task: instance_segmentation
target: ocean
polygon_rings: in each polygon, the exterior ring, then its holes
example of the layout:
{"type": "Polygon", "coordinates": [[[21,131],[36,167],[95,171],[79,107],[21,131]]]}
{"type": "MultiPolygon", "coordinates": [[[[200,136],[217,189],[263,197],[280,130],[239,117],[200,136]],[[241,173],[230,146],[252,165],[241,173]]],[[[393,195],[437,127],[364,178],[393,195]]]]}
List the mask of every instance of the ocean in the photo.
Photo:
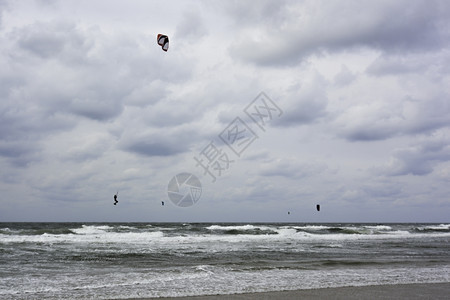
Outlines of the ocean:
{"type": "Polygon", "coordinates": [[[450,282],[450,224],[340,224],[264,223],[260,224],[232,223],[0,223],[0,299],[113,299],[224,294],[305,289],[332,287],[390,284],[450,282]]]}

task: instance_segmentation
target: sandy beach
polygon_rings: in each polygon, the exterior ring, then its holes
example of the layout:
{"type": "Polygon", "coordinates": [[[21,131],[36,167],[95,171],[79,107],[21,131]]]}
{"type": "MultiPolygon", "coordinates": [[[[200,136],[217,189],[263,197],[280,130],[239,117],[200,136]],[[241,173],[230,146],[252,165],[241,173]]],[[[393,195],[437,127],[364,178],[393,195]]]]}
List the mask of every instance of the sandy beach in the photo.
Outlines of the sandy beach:
{"type": "Polygon", "coordinates": [[[401,285],[385,285],[354,287],[345,287],[287,291],[227,295],[215,295],[203,296],[181,297],[157,298],[147,298],[152,299],[178,300],[182,299],[193,300],[251,300],[256,299],[260,300],[279,299],[287,300],[294,299],[381,299],[431,299],[436,300],[441,299],[445,300],[449,299],[450,291],[450,282],[448,283],[405,284],[401,285]]]}

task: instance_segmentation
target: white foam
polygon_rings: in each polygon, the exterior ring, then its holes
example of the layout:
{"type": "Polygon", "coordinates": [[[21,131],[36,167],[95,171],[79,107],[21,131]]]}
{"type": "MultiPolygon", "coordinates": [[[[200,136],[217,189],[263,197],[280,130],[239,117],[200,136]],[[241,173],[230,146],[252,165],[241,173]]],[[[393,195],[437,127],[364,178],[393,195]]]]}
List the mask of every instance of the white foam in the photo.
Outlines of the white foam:
{"type": "Polygon", "coordinates": [[[298,237],[297,230],[293,228],[280,228],[282,229],[277,229],[276,232],[282,237],[295,238],[297,235],[298,237]]]}
{"type": "Polygon", "coordinates": [[[225,226],[219,225],[212,225],[208,227],[206,227],[206,229],[213,230],[219,230],[223,231],[234,230],[244,231],[251,230],[273,230],[273,227],[265,226],[257,226],[249,224],[245,225],[229,225],[225,226]]]}
{"type": "Polygon", "coordinates": [[[53,299],[67,298],[76,299],[98,299],[129,298],[172,297],[219,294],[226,294],[320,288],[347,286],[356,286],[426,282],[445,282],[449,280],[450,268],[444,268],[439,270],[432,268],[404,268],[382,269],[367,268],[355,269],[305,270],[272,269],[266,270],[236,270],[222,266],[200,265],[191,268],[187,267],[181,269],[167,270],[148,270],[140,272],[109,272],[93,275],[80,273],[69,276],[59,276],[57,281],[40,277],[30,278],[21,289],[4,289],[0,291],[1,297],[36,299],[42,298],[53,299]]]}
{"type": "Polygon", "coordinates": [[[41,235],[14,235],[2,237],[2,242],[9,243],[21,243],[25,242],[38,243],[71,243],[75,244],[79,243],[83,244],[84,243],[116,243],[135,244],[150,243],[163,237],[163,232],[159,231],[135,232],[121,232],[105,231],[111,228],[107,226],[102,226],[98,227],[94,226],[88,226],[81,228],[72,230],[75,234],[53,234],[45,233],[41,235]]]}
{"type": "Polygon", "coordinates": [[[294,226],[294,228],[302,230],[322,230],[329,229],[332,227],[320,225],[310,225],[308,226],[294,226]]]}
{"type": "Polygon", "coordinates": [[[423,228],[427,229],[436,230],[450,230],[450,224],[439,224],[441,225],[436,225],[424,226],[423,228]]]}
{"type": "Polygon", "coordinates": [[[96,226],[94,225],[82,225],[82,227],[81,228],[71,229],[71,231],[77,234],[85,234],[83,235],[98,234],[103,233],[109,230],[113,229],[113,228],[107,225],[96,226]]]}
{"type": "Polygon", "coordinates": [[[367,226],[362,226],[365,228],[374,230],[378,230],[383,231],[392,230],[392,227],[391,226],[383,225],[377,225],[373,226],[365,225],[367,226]]]}
{"type": "MultiPolygon", "coordinates": [[[[346,241],[370,239],[418,239],[426,237],[450,237],[450,232],[427,232],[411,233],[405,230],[388,230],[388,226],[373,226],[383,234],[373,234],[372,229],[359,230],[364,227],[339,227],[345,229],[354,230],[359,233],[352,234],[336,232],[335,233],[319,234],[312,232],[298,231],[299,228],[307,228],[321,230],[328,226],[268,226],[247,224],[249,225],[213,225],[206,227],[211,233],[200,234],[196,232],[179,234],[169,234],[163,226],[143,229],[138,231],[115,231],[114,227],[103,225],[85,225],[80,228],[71,229],[74,234],[51,234],[47,233],[40,235],[13,235],[5,234],[1,236],[1,243],[21,243],[25,242],[49,244],[61,243],[68,244],[90,244],[95,245],[116,244],[127,245],[127,247],[140,247],[144,249],[183,249],[198,248],[197,245],[202,245],[203,251],[217,251],[223,247],[233,248],[246,247],[251,243],[265,247],[272,244],[276,247],[286,241],[302,243],[304,241],[328,241],[340,243],[346,241]],[[215,234],[214,230],[241,230],[250,234],[215,234]],[[253,234],[249,231],[259,229],[273,232],[278,234],[253,234]]],[[[448,228],[448,223],[429,227],[438,228],[448,228]]]]}

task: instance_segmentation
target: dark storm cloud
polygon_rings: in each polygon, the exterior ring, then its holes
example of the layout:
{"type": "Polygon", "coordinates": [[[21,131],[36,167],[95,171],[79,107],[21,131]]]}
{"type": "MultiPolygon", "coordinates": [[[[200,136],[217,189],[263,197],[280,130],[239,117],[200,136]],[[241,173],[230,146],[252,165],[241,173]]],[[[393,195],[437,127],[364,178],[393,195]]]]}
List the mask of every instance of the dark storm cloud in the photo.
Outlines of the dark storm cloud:
{"type": "Polygon", "coordinates": [[[390,56],[386,55],[382,55],[375,60],[367,69],[368,74],[375,75],[395,75],[417,73],[415,72],[425,71],[429,65],[430,62],[425,62],[423,54],[419,57],[415,56],[416,57],[401,55],[390,56]]]}
{"type": "Polygon", "coordinates": [[[352,141],[372,141],[383,140],[391,137],[394,135],[395,131],[394,129],[386,128],[371,128],[365,127],[363,128],[355,129],[355,130],[348,132],[345,136],[347,140],[352,141]]]}
{"type": "Polygon", "coordinates": [[[163,140],[159,139],[159,140],[153,137],[149,137],[149,140],[138,140],[131,143],[124,148],[124,150],[146,156],[170,156],[178,154],[187,150],[179,145],[168,140],[163,140]]]}
{"type": "Polygon", "coordinates": [[[286,98],[281,100],[280,106],[283,107],[283,115],[279,118],[275,119],[273,123],[276,126],[286,126],[286,127],[312,123],[325,116],[328,100],[326,93],[326,89],[327,83],[322,77],[316,74],[310,78],[305,78],[303,85],[291,87],[289,91],[286,94],[286,98]]]}
{"type": "Polygon", "coordinates": [[[29,185],[33,187],[36,192],[45,199],[45,202],[53,203],[58,202],[83,202],[92,201],[92,199],[98,196],[98,185],[94,188],[91,186],[96,180],[97,173],[89,171],[69,169],[65,170],[61,170],[56,173],[48,175],[53,179],[51,181],[47,180],[34,179],[29,181],[29,185]],[[88,192],[85,194],[82,191],[88,192]],[[82,195],[89,195],[88,197],[82,195]]]}
{"type": "Polygon", "coordinates": [[[41,150],[36,142],[32,141],[10,141],[0,140],[0,157],[5,158],[8,162],[14,166],[19,167],[25,167],[31,162],[40,160],[39,155],[41,150]]]}
{"type": "MultiPolygon", "coordinates": [[[[105,41],[105,35],[95,30],[83,30],[71,23],[55,21],[53,22],[36,22],[28,26],[15,28],[8,36],[12,38],[2,40],[2,50],[0,54],[0,94],[2,98],[0,104],[0,155],[15,166],[26,166],[30,162],[45,158],[42,142],[53,134],[71,130],[85,118],[102,122],[110,120],[120,115],[123,110],[122,100],[138,83],[125,72],[136,58],[129,55],[124,57],[129,58],[118,64],[113,62],[112,58],[123,50],[127,51],[127,47],[120,47],[117,41],[105,41]],[[115,43],[116,47],[112,47],[113,51],[107,52],[105,47],[115,43]]],[[[77,160],[82,159],[83,155],[77,154],[77,160]]],[[[92,159],[93,155],[88,155],[85,159],[92,159]]],[[[135,75],[140,78],[142,74],[135,75]]]]}
{"type": "Polygon", "coordinates": [[[315,95],[312,97],[307,98],[303,98],[299,95],[296,101],[292,101],[290,105],[285,107],[287,107],[286,112],[283,117],[276,120],[272,123],[276,126],[286,126],[286,127],[311,123],[315,121],[319,118],[325,116],[326,112],[326,107],[327,99],[322,95],[315,95]]]}
{"type": "MultiPolygon", "coordinates": [[[[155,46],[154,37],[135,35],[109,34],[96,27],[88,27],[56,19],[48,22],[34,22],[29,25],[14,28],[8,35],[9,39],[3,41],[1,54],[0,87],[0,94],[3,98],[0,104],[0,155],[16,165],[25,165],[36,158],[33,152],[42,147],[41,142],[52,134],[70,130],[87,119],[103,123],[117,119],[129,104],[143,107],[156,104],[169,96],[171,84],[179,84],[190,77],[192,60],[186,61],[181,53],[164,53],[155,46]],[[27,147],[23,146],[22,140],[26,142],[27,147]]],[[[186,151],[166,137],[160,135],[147,140],[136,139],[131,141],[122,148],[135,153],[152,156],[170,155],[186,151]]],[[[171,126],[185,122],[187,114],[182,113],[183,109],[162,105],[154,114],[144,116],[160,126],[171,126]]],[[[80,162],[95,159],[101,154],[86,149],[69,151],[66,158],[80,162]]],[[[202,22],[196,19],[196,15],[187,14],[184,25],[192,23],[191,30],[196,33],[202,33],[202,22]]]]}
{"type": "Polygon", "coordinates": [[[278,24],[282,24],[284,19],[288,17],[289,5],[290,1],[282,0],[275,1],[271,0],[260,0],[257,4],[252,1],[242,1],[235,0],[231,1],[218,1],[218,8],[225,11],[230,15],[231,19],[235,21],[238,26],[253,24],[268,23],[272,25],[278,24]]]}
{"type": "Polygon", "coordinates": [[[106,151],[112,148],[112,141],[114,141],[110,135],[101,133],[103,134],[95,133],[91,135],[89,133],[84,136],[75,137],[71,139],[71,146],[67,148],[64,152],[58,155],[64,160],[68,160],[80,163],[83,163],[89,161],[93,161],[100,158],[104,155],[106,151]]]}
{"type": "Polygon", "coordinates": [[[446,94],[444,90],[440,93],[427,99],[411,99],[416,109],[410,120],[407,120],[405,131],[410,134],[417,134],[433,132],[439,129],[449,127],[450,125],[450,119],[448,118],[450,111],[450,95],[446,94]]]}
{"type": "Polygon", "coordinates": [[[157,51],[157,47],[150,47],[154,42],[154,38],[150,42],[147,38],[139,40],[140,36],[109,35],[96,28],[82,28],[71,23],[55,21],[44,23],[40,22],[15,30],[14,65],[24,73],[24,91],[34,98],[39,98],[43,109],[49,112],[71,114],[102,122],[113,119],[121,114],[125,104],[146,105],[159,101],[166,94],[159,91],[166,91],[169,86],[168,82],[180,82],[188,78],[190,72],[190,62],[180,63],[182,57],[175,54],[169,59],[157,51]],[[152,85],[153,80],[160,83],[153,88],[144,88],[152,85]],[[161,59],[154,59],[152,55],[159,55],[161,59]]]}
{"type": "Polygon", "coordinates": [[[53,21],[49,22],[36,22],[30,25],[17,29],[13,31],[13,36],[18,47],[16,51],[17,58],[21,55],[27,60],[33,57],[45,60],[58,60],[63,63],[80,65],[92,61],[87,54],[92,50],[95,45],[95,41],[90,38],[81,28],[77,28],[76,24],[70,22],[58,21],[53,21]],[[25,56],[30,54],[33,56],[29,58],[25,56]],[[23,50],[22,54],[17,50],[23,50]]]}
{"type": "Polygon", "coordinates": [[[123,135],[119,144],[120,149],[129,152],[151,157],[156,156],[171,156],[186,152],[191,151],[191,147],[198,139],[198,133],[190,128],[187,127],[183,128],[161,128],[152,130],[152,132],[143,133],[137,132],[127,132],[123,135]]]}
{"type": "Polygon", "coordinates": [[[193,11],[185,12],[177,26],[174,36],[174,40],[181,41],[186,40],[194,42],[198,42],[201,38],[207,34],[207,29],[204,23],[203,18],[199,11],[193,11]]]}
{"type": "Polygon", "coordinates": [[[332,198],[338,198],[347,202],[353,203],[357,205],[366,202],[370,203],[379,202],[390,202],[394,199],[400,199],[408,196],[402,184],[392,180],[386,181],[386,180],[370,178],[363,182],[355,181],[345,187],[341,187],[336,190],[332,198]]]}
{"type": "MultiPolygon", "coordinates": [[[[3,100],[9,98],[10,94],[15,91],[26,82],[16,70],[12,70],[8,64],[0,62],[0,96],[3,100]]],[[[5,57],[4,55],[0,54],[0,57],[5,57]]]]}
{"type": "Polygon", "coordinates": [[[161,80],[154,80],[150,82],[134,88],[124,99],[126,104],[132,106],[144,107],[149,105],[153,105],[162,100],[166,98],[169,93],[169,89],[170,85],[165,82],[161,80]]]}
{"type": "Polygon", "coordinates": [[[433,132],[442,128],[450,126],[450,119],[447,117],[450,112],[450,101],[449,96],[445,94],[445,91],[436,91],[434,95],[428,95],[421,98],[404,97],[399,99],[393,98],[391,103],[386,102],[389,98],[382,101],[376,101],[362,105],[356,105],[347,109],[342,115],[338,117],[334,127],[338,130],[338,135],[350,141],[373,141],[389,139],[397,136],[414,135],[433,132]]]}
{"type": "Polygon", "coordinates": [[[7,6],[7,0],[0,0],[0,31],[2,27],[3,12],[6,10],[7,6]]]}
{"type": "Polygon", "coordinates": [[[417,145],[395,150],[392,155],[390,162],[385,166],[376,170],[382,174],[393,176],[409,175],[408,174],[421,176],[430,174],[439,163],[445,162],[450,160],[450,144],[447,138],[435,138],[431,139],[428,139],[417,145]]]}
{"type": "Polygon", "coordinates": [[[47,114],[37,108],[32,107],[27,110],[19,106],[14,106],[6,107],[0,106],[0,138],[3,140],[22,140],[20,139],[35,140],[41,138],[42,135],[72,128],[75,124],[72,118],[56,114],[47,114]]]}
{"type": "Polygon", "coordinates": [[[281,159],[274,162],[262,164],[260,168],[259,175],[267,177],[272,177],[276,176],[283,177],[290,179],[297,179],[309,177],[320,174],[326,170],[326,165],[319,163],[309,163],[301,162],[295,159],[281,159]]]}
{"type": "Polygon", "coordinates": [[[93,148],[88,150],[82,151],[72,151],[69,155],[68,153],[67,158],[71,160],[76,162],[83,163],[89,161],[95,160],[102,157],[104,154],[104,149],[98,149],[93,148]]]}
{"type": "Polygon", "coordinates": [[[260,65],[289,65],[300,62],[313,53],[319,54],[323,51],[337,51],[357,47],[369,47],[390,52],[402,52],[427,51],[433,49],[439,49],[448,43],[449,33],[445,20],[450,17],[450,6],[446,1],[390,1],[384,2],[362,1],[350,3],[339,1],[325,1],[318,6],[316,1],[308,1],[300,3],[289,3],[290,12],[279,26],[272,26],[247,28],[232,47],[231,52],[234,57],[260,65]]]}
{"type": "Polygon", "coordinates": [[[34,151],[31,146],[25,143],[27,142],[2,142],[0,145],[0,155],[7,157],[15,157],[13,158],[21,157],[26,154],[30,153],[34,151]]]}
{"type": "Polygon", "coordinates": [[[431,76],[435,76],[438,81],[442,75],[444,75],[449,73],[450,56],[446,48],[442,49],[438,49],[434,52],[424,53],[381,54],[367,69],[367,73],[374,76],[389,76],[417,74],[417,73],[424,74],[431,76]]]}
{"type": "MultiPolygon", "coordinates": [[[[38,31],[36,32],[30,32],[19,40],[19,45],[24,49],[35,55],[36,55],[42,58],[46,58],[53,57],[60,53],[64,46],[64,39],[61,38],[65,35],[59,36],[54,31],[48,32],[44,32],[38,31]]],[[[36,25],[33,25],[34,30],[36,25]]]]}
{"type": "Polygon", "coordinates": [[[40,105],[39,110],[45,111],[50,114],[58,113],[79,115],[95,120],[107,120],[120,114],[122,108],[120,101],[126,91],[121,90],[127,86],[119,79],[120,75],[104,71],[111,71],[109,65],[90,52],[94,49],[94,44],[91,40],[91,32],[84,32],[71,23],[56,22],[38,23],[19,29],[15,30],[16,46],[12,64],[22,72],[25,81],[22,85],[23,97],[22,101],[35,101],[39,99],[40,105]]]}
{"type": "Polygon", "coordinates": [[[189,123],[196,119],[202,116],[196,113],[201,109],[187,105],[180,100],[179,99],[179,103],[174,102],[170,103],[162,103],[152,107],[147,112],[145,119],[147,123],[153,126],[164,127],[168,127],[180,125],[189,123]]]}
{"type": "Polygon", "coordinates": [[[118,101],[116,102],[108,101],[108,94],[104,95],[100,94],[94,99],[89,98],[85,99],[74,99],[70,105],[70,108],[72,112],[78,115],[83,116],[89,119],[95,120],[102,121],[108,120],[115,117],[121,113],[122,107],[118,101]],[[101,100],[104,96],[107,100],[101,100]]]}
{"type": "Polygon", "coordinates": [[[341,69],[341,70],[334,78],[334,84],[340,87],[346,86],[353,82],[357,77],[357,75],[351,72],[346,66],[342,66],[341,69]]]}
{"type": "Polygon", "coordinates": [[[403,192],[402,188],[399,184],[391,182],[377,182],[365,184],[361,187],[361,191],[370,199],[375,198],[383,198],[388,201],[400,196],[403,192]]]}
{"type": "MultiPolygon", "coordinates": [[[[399,122],[401,122],[400,117],[382,111],[374,112],[372,116],[365,118],[363,114],[358,120],[356,117],[352,120],[350,115],[345,120],[348,122],[339,130],[338,134],[342,137],[349,141],[355,142],[356,141],[375,141],[388,139],[401,134],[399,122]]],[[[356,109],[352,114],[357,114],[356,109]]]]}
{"type": "Polygon", "coordinates": [[[11,164],[19,166],[26,166],[29,162],[40,160],[42,144],[42,140],[46,137],[52,134],[73,128],[75,125],[73,118],[59,114],[50,114],[41,109],[33,103],[24,103],[20,100],[14,101],[8,101],[6,97],[0,104],[0,156],[5,157],[11,164]]]}

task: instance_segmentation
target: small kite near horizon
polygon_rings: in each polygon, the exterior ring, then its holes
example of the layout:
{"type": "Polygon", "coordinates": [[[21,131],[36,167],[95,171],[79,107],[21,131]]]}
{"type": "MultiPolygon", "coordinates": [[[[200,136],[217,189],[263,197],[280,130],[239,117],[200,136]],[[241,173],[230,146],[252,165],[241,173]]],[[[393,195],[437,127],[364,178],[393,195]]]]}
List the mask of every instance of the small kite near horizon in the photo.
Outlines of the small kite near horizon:
{"type": "Polygon", "coordinates": [[[320,211],[320,205],[318,203],[316,206],[317,211],[320,211]]]}

